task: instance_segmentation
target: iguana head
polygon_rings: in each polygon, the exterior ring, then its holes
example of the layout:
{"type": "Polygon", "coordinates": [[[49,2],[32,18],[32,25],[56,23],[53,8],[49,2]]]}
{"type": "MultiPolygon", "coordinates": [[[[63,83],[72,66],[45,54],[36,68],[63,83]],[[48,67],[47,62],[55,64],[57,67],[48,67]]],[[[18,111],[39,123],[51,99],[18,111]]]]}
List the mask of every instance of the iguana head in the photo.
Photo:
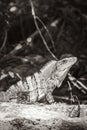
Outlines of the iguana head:
{"type": "Polygon", "coordinates": [[[68,57],[70,58],[65,58],[61,60],[60,59],[57,63],[56,61],[56,68],[54,73],[56,74],[54,74],[57,79],[59,80],[59,85],[58,86],[59,88],[61,84],[65,78],[68,72],[73,65],[74,64],[76,63],[77,59],[76,57],[68,57]]]}
{"type": "Polygon", "coordinates": [[[62,71],[64,71],[71,68],[73,64],[75,64],[77,60],[77,58],[75,57],[68,57],[70,58],[65,58],[61,60],[58,61],[56,65],[57,66],[57,70],[62,71]]]}

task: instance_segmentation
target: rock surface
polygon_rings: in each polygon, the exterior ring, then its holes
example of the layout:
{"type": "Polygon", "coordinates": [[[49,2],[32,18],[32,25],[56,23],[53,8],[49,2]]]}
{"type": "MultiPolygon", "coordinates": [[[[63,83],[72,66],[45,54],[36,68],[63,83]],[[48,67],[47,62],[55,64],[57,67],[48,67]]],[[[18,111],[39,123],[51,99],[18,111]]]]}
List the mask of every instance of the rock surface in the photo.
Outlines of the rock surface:
{"type": "Polygon", "coordinates": [[[87,109],[86,111],[87,106],[85,105],[81,105],[80,113],[80,117],[79,118],[77,117],[70,118],[69,116],[72,110],[72,108],[76,108],[76,106],[69,105],[61,103],[53,104],[52,105],[42,104],[37,103],[32,105],[33,104],[26,104],[28,105],[22,104],[18,104],[13,102],[9,103],[7,103],[3,102],[5,103],[0,103],[0,130],[29,130],[27,129],[34,130],[86,130],[87,128],[87,109]]]}

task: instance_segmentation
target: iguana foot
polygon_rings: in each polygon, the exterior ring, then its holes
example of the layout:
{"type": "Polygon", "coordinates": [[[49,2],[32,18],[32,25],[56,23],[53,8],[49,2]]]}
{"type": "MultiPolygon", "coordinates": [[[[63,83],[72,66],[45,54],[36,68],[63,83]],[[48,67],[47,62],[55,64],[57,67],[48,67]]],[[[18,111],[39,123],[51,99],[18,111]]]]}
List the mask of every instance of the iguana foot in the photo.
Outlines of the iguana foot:
{"type": "Polygon", "coordinates": [[[55,101],[51,93],[48,93],[46,96],[47,102],[50,104],[54,103],[55,101]]]}

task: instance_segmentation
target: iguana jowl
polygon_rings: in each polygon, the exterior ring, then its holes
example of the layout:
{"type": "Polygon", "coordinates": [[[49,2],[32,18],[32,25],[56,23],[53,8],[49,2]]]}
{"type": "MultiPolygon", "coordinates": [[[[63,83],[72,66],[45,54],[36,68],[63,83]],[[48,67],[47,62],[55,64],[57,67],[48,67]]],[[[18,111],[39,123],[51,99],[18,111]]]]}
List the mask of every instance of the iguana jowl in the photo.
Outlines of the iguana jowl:
{"type": "Polygon", "coordinates": [[[50,103],[54,102],[54,100],[52,94],[52,93],[55,88],[56,87],[60,87],[68,72],[72,66],[77,60],[77,58],[75,57],[71,57],[69,58],[65,58],[61,60],[60,59],[59,61],[53,60],[49,62],[41,69],[39,73],[38,72],[34,73],[34,75],[33,76],[29,76],[24,79],[26,80],[21,80],[19,81],[15,84],[11,86],[10,87],[6,92],[0,92],[0,101],[10,101],[12,99],[17,99],[18,102],[24,100],[26,101],[24,102],[29,102],[31,103],[39,101],[42,99],[46,98],[46,100],[50,103]]]}

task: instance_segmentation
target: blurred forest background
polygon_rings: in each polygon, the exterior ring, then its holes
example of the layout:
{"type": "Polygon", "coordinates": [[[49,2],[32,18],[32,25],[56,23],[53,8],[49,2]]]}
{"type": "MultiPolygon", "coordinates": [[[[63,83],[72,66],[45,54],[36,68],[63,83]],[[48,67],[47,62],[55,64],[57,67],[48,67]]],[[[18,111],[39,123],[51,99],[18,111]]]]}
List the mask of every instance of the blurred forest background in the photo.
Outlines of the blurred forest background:
{"type": "MultiPolygon", "coordinates": [[[[34,20],[31,11],[31,6],[29,0],[24,1],[22,0],[0,0],[0,72],[1,76],[0,81],[0,91],[5,90],[9,87],[8,86],[12,84],[21,77],[24,77],[38,70],[39,66],[40,67],[46,62],[51,59],[52,59],[52,57],[49,53],[44,45],[42,40],[35,26],[34,20]]],[[[76,56],[78,59],[78,61],[71,71],[72,74],[83,83],[87,86],[87,1],[77,0],[32,0],[34,7],[36,15],[40,18],[46,26],[50,33],[53,39],[54,43],[54,45],[56,49],[54,49],[50,39],[49,40],[48,33],[44,29],[40,22],[38,22],[40,29],[43,34],[46,41],[50,49],[53,53],[59,59],[61,59],[61,57],[66,57],[70,55],[76,56]]]]}

